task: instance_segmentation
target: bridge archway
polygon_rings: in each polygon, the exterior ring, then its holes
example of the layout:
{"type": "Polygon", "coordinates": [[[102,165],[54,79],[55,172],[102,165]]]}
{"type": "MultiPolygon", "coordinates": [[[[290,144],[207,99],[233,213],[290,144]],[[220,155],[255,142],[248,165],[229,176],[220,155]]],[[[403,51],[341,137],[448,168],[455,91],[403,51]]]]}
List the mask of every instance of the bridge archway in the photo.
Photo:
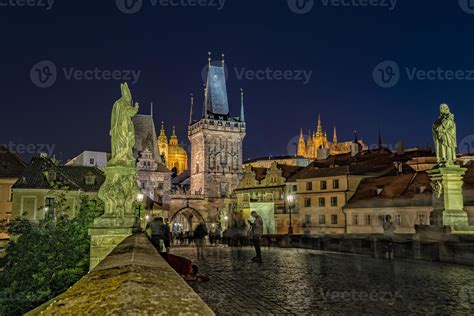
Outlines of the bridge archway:
{"type": "Polygon", "coordinates": [[[171,227],[172,232],[177,233],[190,231],[194,231],[196,226],[201,223],[205,223],[205,219],[198,210],[189,206],[186,206],[176,211],[172,216],[170,221],[171,227]]]}

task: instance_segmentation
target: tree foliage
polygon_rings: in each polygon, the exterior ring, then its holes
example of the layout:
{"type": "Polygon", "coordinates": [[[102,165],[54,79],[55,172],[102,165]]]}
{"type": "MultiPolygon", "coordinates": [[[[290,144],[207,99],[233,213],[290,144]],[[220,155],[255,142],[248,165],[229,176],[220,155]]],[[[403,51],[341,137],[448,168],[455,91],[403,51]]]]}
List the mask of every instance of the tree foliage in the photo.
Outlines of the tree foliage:
{"type": "MultiPolygon", "coordinates": [[[[103,205],[83,198],[79,212],[75,218],[70,219],[61,212],[57,212],[54,216],[50,216],[39,222],[31,222],[27,220],[18,218],[8,224],[7,229],[11,237],[10,241],[6,249],[6,256],[0,259],[0,315],[20,315],[36,307],[63,292],[89,271],[90,241],[88,230],[94,219],[103,213],[103,205]]],[[[57,210],[63,210],[65,205],[54,205],[57,210]]],[[[55,199],[56,202],[63,199],[55,199]]]]}

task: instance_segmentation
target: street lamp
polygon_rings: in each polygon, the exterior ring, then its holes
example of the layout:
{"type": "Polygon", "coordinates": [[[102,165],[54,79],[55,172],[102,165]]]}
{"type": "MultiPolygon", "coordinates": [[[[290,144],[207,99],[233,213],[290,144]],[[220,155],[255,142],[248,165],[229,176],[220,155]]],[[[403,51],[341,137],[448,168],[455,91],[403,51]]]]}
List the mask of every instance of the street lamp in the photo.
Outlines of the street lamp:
{"type": "Polygon", "coordinates": [[[287,204],[289,211],[289,221],[288,234],[291,235],[293,234],[292,219],[292,204],[294,200],[294,196],[290,194],[290,195],[287,196],[287,204]]]}
{"type": "Polygon", "coordinates": [[[142,203],[144,199],[144,195],[142,193],[138,193],[136,199],[138,203],[138,217],[141,225],[141,203],[142,203]]]}

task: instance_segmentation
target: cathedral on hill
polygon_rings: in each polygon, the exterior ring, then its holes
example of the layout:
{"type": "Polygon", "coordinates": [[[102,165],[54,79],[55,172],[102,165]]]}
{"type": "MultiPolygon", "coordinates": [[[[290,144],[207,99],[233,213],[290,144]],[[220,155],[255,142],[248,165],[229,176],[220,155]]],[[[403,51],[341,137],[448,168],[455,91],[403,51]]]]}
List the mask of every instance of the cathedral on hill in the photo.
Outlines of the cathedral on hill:
{"type": "Polygon", "coordinates": [[[175,128],[173,125],[173,132],[168,142],[164,126],[164,122],[162,122],[161,129],[157,142],[158,150],[167,168],[171,171],[175,171],[178,176],[180,174],[189,169],[188,168],[188,156],[186,151],[179,143],[178,137],[177,137],[175,128]]]}
{"type": "MultiPolygon", "coordinates": [[[[329,154],[332,155],[342,154],[351,152],[351,146],[354,141],[338,142],[336,131],[336,127],[334,127],[333,138],[332,142],[328,141],[327,133],[323,129],[320,116],[318,116],[318,122],[316,132],[311,133],[310,130],[306,140],[305,140],[302,129],[300,131],[300,136],[298,144],[297,155],[301,157],[309,158],[314,159],[318,158],[318,149],[329,149],[329,154]]],[[[363,149],[366,147],[362,141],[356,139],[355,142],[359,143],[363,149]]]]}

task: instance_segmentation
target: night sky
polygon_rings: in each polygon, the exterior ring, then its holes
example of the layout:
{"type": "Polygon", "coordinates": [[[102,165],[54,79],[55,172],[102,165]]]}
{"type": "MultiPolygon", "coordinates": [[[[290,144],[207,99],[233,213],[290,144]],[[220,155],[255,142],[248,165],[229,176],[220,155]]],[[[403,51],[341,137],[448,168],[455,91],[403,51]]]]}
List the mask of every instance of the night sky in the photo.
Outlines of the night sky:
{"type": "Polygon", "coordinates": [[[295,14],[285,0],[227,0],[221,11],[217,0],[205,0],[216,6],[153,6],[150,0],[144,0],[141,10],[133,14],[125,14],[119,10],[114,0],[57,0],[51,8],[1,6],[13,0],[0,0],[1,51],[2,63],[0,79],[1,105],[0,143],[23,144],[49,144],[58,158],[66,161],[84,150],[110,151],[109,131],[111,106],[120,96],[119,80],[85,80],[67,79],[65,74],[72,69],[129,70],[141,71],[137,83],[129,82],[133,97],[141,105],[140,113],[150,113],[150,102],[154,102],[154,118],[158,130],[161,120],[165,121],[169,137],[172,125],[176,125],[179,138],[187,143],[187,125],[189,114],[190,93],[195,93],[197,106],[196,112],[200,113],[203,99],[202,71],[210,50],[217,61],[224,52],[229,75],[228,90],[231,115],[240,116],[240,88],[245,89],[245,104],[248,127],[244,147],[244,159],[273,155],[286,155],[301,128],[315,130],[319,112],[331,140],[333,125],[337,126],[339,140],[352,140],[354,129],[367,144],[377,143],[377,129],[381,128],[384,142],[392,146],[401,138],[407,147],[432,145],[431,124],[437,116],[440,103],[447,102],[455,115],[458,127],[458,141],[474,132],[472,125],[474,100],[474,37],[474,15],[464,12],[457,0],[399,0],[392,11],[387,7],[324,6],[325,0],[315,0],[313,9],[307,14],[295,14]],[[400,80],[393,88],[383,88],[376,84],[373,75],[374,67],[385,60],[395,61],[400,69],[400,80]],[[57,68],[57,81],[49,88],[38,88],[31,80],[30,71],[34,65],[44,60],[52,61],[57,68]],[[441,80],[446,78],[437,74],[434,80],[409,79],[414,68],[424,70],[462,70],[467,79],[441,80]],[[287,72],[293,80],[278,80],[275,73],[260,80],[238,77],[243,70],[264,70],[268,69],[287,72]],[[311,74],[308,83],[298,79],[301,70],[311,74]]]}

